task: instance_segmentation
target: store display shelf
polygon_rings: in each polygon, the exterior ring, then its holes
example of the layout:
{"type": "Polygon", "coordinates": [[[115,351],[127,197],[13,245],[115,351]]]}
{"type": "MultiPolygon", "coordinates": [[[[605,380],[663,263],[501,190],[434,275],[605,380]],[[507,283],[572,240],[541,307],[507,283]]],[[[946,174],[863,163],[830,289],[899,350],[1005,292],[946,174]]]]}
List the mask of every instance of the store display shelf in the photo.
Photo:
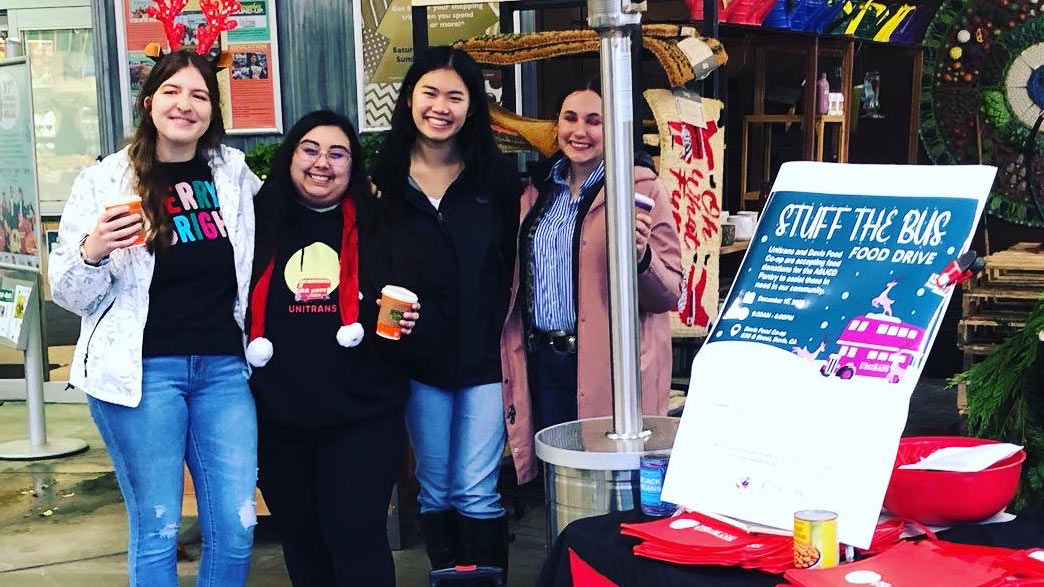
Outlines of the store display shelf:
{"type": "Polygon", "coordinates": [[[724,255],[739,252],[746,251],[749,246],[750,240],[736,240],[733,244],[721,247],[719,253],[720,255],[724,255]]]}

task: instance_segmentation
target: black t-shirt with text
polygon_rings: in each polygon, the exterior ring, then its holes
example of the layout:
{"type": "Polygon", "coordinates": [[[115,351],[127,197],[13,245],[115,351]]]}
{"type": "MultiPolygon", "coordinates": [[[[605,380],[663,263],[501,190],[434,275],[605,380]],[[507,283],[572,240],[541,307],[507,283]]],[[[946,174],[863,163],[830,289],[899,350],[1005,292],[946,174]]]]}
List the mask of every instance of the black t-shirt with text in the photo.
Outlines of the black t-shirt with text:
{"type": "Polygon", "coordinates": [[[233,311],[238,293],[233,251],[221,212],[212,173],[206,161],[198,157],[186,162],[157,164],[157,172],[165,175],[169,185],[164,205],[171,219],[173,231],[173,244],[156,255],[154,272],[150,288],[149,312],[143,338],[142,356],[206,355],[243,355],[242,332],[234,318],[233,311]]]}

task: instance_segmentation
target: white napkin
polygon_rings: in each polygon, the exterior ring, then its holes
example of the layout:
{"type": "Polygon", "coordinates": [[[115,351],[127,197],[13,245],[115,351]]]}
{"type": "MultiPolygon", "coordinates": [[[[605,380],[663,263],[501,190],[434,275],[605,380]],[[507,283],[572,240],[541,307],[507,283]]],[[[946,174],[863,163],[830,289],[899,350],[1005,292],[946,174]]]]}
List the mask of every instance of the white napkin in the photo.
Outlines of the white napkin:
{"type": "Polygon", "coordinates": [[[938,449],[917,463],[901,465],[899,469],[913,469],[964,472],[979,472],[1019,452],[1023,447],[1018,445],[1003,443],[992,443],[971,447],[949,447],[938,449]]]}

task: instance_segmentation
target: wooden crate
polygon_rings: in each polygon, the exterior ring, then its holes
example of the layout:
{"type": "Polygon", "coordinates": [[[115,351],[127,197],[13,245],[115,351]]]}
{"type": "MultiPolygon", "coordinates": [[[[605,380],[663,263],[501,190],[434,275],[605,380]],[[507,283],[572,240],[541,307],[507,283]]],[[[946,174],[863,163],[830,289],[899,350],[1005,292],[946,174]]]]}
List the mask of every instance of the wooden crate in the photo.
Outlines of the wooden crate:
{"type": "Polygon", "coordinates": [[[1041,244],[1023,242],[1015,245],[1010,248],[986,257],[986,281],[993,285],[1000,286],[1006,284],[1013,284],[1019,286],[1033,286],[1044,287],[1044,256],[1041,252],[1041,244]]]}
{"type": "MultiPolygon", "coordinates": [[[[962,318],[958,324],[958,345],[963,353],[963,369],[967,370],[980,360],[992,353],[1001,342],[1025,326],[1026,319],[1044,291],[1044,254],[1037,243],[1019,243],[1010,248],[986,257],[986,267],[977,284],[970,284],[965,288],[962,298],[962,318]]],[[[957,406],[961,414],[967,409],[967,392],[964,385],[958,385],[957,406]]]]}
{"type": "MultiPolygon", "coordinates": [[[[959,343],[958,346],[963,352],[962,370],[966,371],[976,363],[990,354],[996,347],[996,345],[988,344],[967,344],[959,343]]],[[[963,384],[958,384],[957,389],[957,407],[959,414],[965,414],[968,405],[967,396],[967,386],[963,384]]]]}

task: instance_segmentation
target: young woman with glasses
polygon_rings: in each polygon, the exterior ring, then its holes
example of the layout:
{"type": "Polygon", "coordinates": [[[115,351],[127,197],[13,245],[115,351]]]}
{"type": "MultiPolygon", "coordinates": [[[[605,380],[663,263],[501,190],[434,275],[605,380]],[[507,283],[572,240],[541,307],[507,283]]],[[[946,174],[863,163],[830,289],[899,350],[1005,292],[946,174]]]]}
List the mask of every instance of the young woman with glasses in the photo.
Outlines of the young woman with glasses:
{"type": "MultiPolygon", "coordinates": [[[[256,199],[257,233],[248,327],[247,359],[255,366],[250,382],[258,404],[260,487],[281,535],[285,562],[294,586],[309,587],[368,585],[376,587],[395,585],[394,566],[386,535],[387,506],[404,451],[403,411],[409,387],[403,352],[408,340],[390,341],[374,334],[382,287],[393,284],[417,291],[418,265],[411,265],[399,222],[371,192],[355,129],[345,117],[330,111],[308,113],[292,127],[275,154],[270,173],[256,199]]],[[[419,305],[400,322],[404,335],[411,333],[419,305]]]]}

